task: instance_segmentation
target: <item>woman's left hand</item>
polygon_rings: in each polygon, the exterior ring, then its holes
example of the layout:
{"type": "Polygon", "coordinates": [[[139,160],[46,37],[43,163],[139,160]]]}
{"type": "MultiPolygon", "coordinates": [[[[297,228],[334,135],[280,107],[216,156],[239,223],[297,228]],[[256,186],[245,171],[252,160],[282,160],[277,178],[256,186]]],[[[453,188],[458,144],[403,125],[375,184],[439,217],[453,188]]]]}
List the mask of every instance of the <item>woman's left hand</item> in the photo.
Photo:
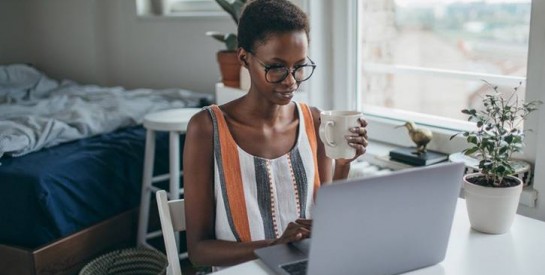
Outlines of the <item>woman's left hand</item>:
{"type": "Polygon", "coordinates": [[[368,125],[367,121],[361,116],[358,120],[360,127],[354,127],[349,129],[352,134],[350,135],[346,135],[345,137],[348,143],[348,145],[356,149],[356,155],[351,159],[337,159],[336,162],[340,164],[347,164],[353,161],[366,152],[366,148],[368,145],[368,139],[366,126],[368,125]]]}

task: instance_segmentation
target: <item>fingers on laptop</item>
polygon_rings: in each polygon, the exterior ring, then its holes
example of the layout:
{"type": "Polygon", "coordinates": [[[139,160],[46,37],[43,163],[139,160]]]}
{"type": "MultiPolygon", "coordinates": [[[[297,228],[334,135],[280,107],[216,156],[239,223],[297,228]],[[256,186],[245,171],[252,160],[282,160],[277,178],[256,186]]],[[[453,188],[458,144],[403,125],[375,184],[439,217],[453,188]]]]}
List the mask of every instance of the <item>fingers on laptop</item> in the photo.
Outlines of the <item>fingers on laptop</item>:
{"type": "Polygon", "coordinates": [[[286,230],[286,234],[290,228],[290,225],[293,225],[288,236],[287,241],[288,242],[292,242],[301,240],[310,237],[310,230],[311,229],[306,226],[301,225],[294,222],[290,223],[290,224],[286,230]]]}
{"type": "Polygon", "coordinates": [[[294,222],[310,230],[312,226],[312,220],[310,219],[298,219],[294,222]]]}
{"type": "Polygon", "coordinates": [[[298,222],[290,222],[280,238],[279,238],[275,240],[271,243],[272,245],[293,242],[301,240],[310,237],[310,221],[309,223],[306,219],[305,223],[305,225],[297,223],[298,222]]]}

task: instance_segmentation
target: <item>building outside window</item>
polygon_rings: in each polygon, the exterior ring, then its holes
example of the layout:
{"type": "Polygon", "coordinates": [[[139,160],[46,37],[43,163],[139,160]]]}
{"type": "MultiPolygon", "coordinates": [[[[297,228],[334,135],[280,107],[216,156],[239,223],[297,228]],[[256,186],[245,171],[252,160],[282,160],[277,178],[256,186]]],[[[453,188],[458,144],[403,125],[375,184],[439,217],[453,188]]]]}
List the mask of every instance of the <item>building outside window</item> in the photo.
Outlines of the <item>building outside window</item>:
{"type": "MultiPolygon", "coordinates": [[[[473,107],[479,108],[480,96],[490,90],[484,80],[499,86],[499,90],[510,93],[521,83],[525,84],[527,64],[531,5],[530,0],[365,0],[358,2],[359,59],[362,70],[359,99],[360,108],[378,116],[392,116],[396,113],[405,119],[407,115],[419,115],[432,124],[442,124],[446,121],[465,120],[466,116],[459,111],[464,108],[473,107]]],[[[520,98],[524,99],[525,87],[523,84],[518,93],[520,98]]]]}

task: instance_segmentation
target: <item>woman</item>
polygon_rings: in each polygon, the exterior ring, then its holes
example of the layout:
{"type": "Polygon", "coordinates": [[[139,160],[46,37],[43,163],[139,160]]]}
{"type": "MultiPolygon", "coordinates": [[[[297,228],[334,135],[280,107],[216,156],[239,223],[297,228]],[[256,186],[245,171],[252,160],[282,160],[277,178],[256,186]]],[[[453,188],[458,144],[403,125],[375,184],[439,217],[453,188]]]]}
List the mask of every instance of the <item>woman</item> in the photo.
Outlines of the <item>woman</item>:
{"type": "Polygon", "coordinates": [[[310,237],[311,226],[310,213],[314,195],[320,184],[347,177],[351,162],[364,153],[367,145],[366,122],[360,118],[361,127],[352,128],[353,135],[347,137],[347,142],[357,150],[354,159],[337,159],[332,170],[332,160],[325,155],[324,147],[317,135],[319,124],[319,110],[291,100],[299,85],[311,76],[315,66],[308,56],[309,29],[307,16],[298,8],[287,0],[257,0],[249,2],[243,11],[238,26],[239,60],[249,71],[251,82],[250,89],[245,96],[220,106],[211,106],[195,115],[189,123],[184,150],[184,184],[186,207],[187,240],[190,259],[195,265],[228,266],[254,259],[254,249],[270,245],[295,241],[310,237]]]}

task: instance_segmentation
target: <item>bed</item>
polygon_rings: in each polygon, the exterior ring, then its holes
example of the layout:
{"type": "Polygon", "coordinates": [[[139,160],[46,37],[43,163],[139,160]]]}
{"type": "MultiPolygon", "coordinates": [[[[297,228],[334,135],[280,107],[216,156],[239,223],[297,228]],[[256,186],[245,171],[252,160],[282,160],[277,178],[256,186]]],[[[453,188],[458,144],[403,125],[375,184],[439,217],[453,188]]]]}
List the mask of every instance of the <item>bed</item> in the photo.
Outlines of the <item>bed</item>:
{"type": "MultiPolygon", "coordinates": [[[[138,206],[140,198],[145,132],[140,123],[146,113],[169,108],[197,107],[209,104],[212,98],[208,95],[184,90],[152,90],[146,89],[128,90],[118,87],[105,87],[82,85],[69,81],[59,82],[51,79],[31,66],[21,65],[0,66],[0,270],[9,274],[74,274],[89,260],[105,251],[134,244],[138,206]]],[[[164,173],[168,168],[168,133],[160,133],[157,137],[155,172],[164,173]]]]}

